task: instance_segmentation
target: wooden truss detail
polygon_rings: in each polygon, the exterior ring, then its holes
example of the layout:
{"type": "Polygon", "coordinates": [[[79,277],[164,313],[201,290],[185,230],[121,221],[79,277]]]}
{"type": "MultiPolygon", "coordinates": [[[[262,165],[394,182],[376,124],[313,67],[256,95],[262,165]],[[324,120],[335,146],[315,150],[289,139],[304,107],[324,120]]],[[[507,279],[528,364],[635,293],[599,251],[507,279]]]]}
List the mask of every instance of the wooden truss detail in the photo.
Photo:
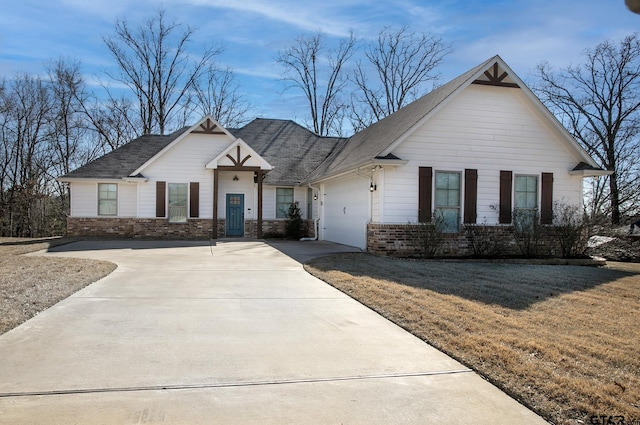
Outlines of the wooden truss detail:
{"type": "Polygon", "coordinates": [[[193,131],[193,133],[208,134],[226,134],[215,123],[209,119],[208,119],[203,123],[199,125],[200,129],[197,129],[193,131]]]}
{"type": "Polygon", "coordinates": [[[504,83],[504,79],[508,76],[508,72],[503,72],[499,74],[498,62],[495,62],[491,70],[487,70],[483,73],[488,80],[481,80],[479,79],[472,82],[476,84],[488,85],[506,87],[519,88],[519,85],[515,83],[505,82],[504,83]]]}
{"type": "Polygon", "coordinates": [[[251,158],[251,155],[249,154],[242,159],[240,157],[240,152],[241,150],[239,144],[237,147],[236,158],[232,158],[231,154],[227,154],[226,157],[230,159],[232,162],[234,166],[243,166],[246,161],[250,158],[251,158]]]}

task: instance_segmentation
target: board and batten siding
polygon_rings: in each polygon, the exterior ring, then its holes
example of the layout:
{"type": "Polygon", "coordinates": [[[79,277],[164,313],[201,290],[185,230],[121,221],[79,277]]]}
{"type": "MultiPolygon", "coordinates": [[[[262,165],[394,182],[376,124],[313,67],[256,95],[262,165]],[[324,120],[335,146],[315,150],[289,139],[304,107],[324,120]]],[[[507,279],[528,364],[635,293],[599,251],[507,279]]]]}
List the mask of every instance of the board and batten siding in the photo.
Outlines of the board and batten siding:
{"type": "Polygon", "coordinates": [[[416,222],[418,218],[418,167],[432,167],[434,173],[438,171],[449,171],[460,172],[464,183],[464,169],[477,169],[477,223],[494,224],[498,222],[498,211],[491,206],[498,206],[500,170],[510,170],[515,175],[537,175],[540,189],[542,172],[554,173],[553,196],[555,200],[577,205],[581,203],[582,189],[582,179],[567,173],[582,160],[570,152],[562,136],[530,102],[520,89],[488,86],[471,85],[462,92],[399,145],[392,153],[400,158],[410,160],[405,166],[385,169],[385,193],[383,217],[385,223],[399,223],[416,222]]]}

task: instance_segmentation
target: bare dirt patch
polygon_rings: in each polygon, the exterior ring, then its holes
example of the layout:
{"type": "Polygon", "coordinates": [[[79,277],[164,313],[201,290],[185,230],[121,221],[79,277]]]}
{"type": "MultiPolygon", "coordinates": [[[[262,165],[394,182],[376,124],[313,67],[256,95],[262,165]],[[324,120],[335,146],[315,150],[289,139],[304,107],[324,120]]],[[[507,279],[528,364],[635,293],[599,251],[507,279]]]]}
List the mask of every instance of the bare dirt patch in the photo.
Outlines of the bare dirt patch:
{"type": "Polygon", "coordinates": [[[68,242],[60,239],[47,239],[43,240],[8,238],[0,238],[0,334],[8,331],[82,288],[111,273],[116,267],[114,263],[84,259],[26,256],[22,254],[41,250],[68,242]]]}
{"type": "Polygon", "coordinates": [[[589,423],[592,415],[621,415],[629,422],[640,418],[640,264],[613,263],[605,268],[464,262],[415,261],[376,257],[366,254],[343,254],[313,260],[305,266],[308,271],[373,309],[417,336],[472,368],[552,423],[561,424],[589,423]]]}

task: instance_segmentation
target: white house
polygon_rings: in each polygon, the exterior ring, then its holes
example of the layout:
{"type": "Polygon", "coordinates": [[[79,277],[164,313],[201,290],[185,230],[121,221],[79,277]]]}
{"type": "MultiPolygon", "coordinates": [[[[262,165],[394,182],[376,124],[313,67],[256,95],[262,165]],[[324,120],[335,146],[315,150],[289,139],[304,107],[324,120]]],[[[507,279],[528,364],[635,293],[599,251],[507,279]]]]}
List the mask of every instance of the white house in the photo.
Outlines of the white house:
{"type": "Polygon", "coordinates": [[[73,235],[112,235],[135,237],[198,237],[249,236],[258,237],[281,230],[289,204],[297,200],[309,225],[308,233],[318,238],[380,252],[408,244],[401,235],[404,228],[414,223],[430,221],[434,215],[443,219],[448,233],[460,235],[465,225],[481,223],[501,227],[511,227],[515,214],[530,214],[544,224],[551,223],[553,202],[580,205],[582,196],[582,177],[606,174],[580,146],[499,56],[495,56],[350,138],[319,137],[291,121],[258,119],[239,129],[226,129],[209,116],[193,126],[165,136],[144,136],[60,178],[71,187],[71,210],[67,231],[73,235]]]}

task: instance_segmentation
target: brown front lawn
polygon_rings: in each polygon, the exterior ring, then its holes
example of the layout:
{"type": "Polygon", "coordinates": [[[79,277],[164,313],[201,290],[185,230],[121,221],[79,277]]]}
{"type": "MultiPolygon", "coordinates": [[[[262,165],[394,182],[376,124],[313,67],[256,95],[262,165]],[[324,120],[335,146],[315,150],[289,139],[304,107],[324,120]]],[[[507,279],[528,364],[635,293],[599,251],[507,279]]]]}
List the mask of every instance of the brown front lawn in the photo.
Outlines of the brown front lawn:
{"type": "Polygon", "coordinates": [[[591,421],[592,415],[625,417],[626,423],[640,420],[640,264],[612,263],[605,268],[469,262],[416,261],[375,257],[367,254],[342,254],[316,259],[305,266],[308,271],[383,315],[420,338],[462,362],[550,421],[557,424],[600,423],[591,421]]]}
{"type": "Polygon", "coordinates": [[[41,240],[6,238],[0,238],[0,334],[12,329],[42,311],[91,283],[96,281],[110,273],[116,268],[115,264],[107,262],[82,259],[31,256],[21,255],[31,252],[47,249],[52,245],[66,242],[58,239],[41,240]]]}

